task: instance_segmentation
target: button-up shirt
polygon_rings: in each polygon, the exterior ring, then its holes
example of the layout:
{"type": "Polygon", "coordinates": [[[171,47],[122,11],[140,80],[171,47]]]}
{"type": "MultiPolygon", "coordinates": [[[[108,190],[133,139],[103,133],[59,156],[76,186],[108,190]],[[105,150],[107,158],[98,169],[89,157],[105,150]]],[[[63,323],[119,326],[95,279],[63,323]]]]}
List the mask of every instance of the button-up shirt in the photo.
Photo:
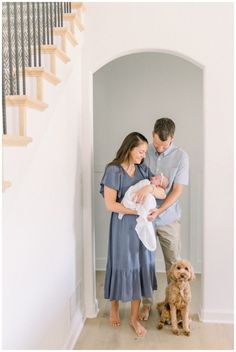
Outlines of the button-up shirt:
{"type": "MultiPolygon", "coordinates": [[[[145,160],[144,161],[154,175],[162,173],[169,179],[169,183],[166,189],[167,196],[172,190],[174,184],[188,185],[189,173],[189,159],[187,153],[183,150],[172,143],[167,150],[159,154],[156,150],[153,144],[149,145],[145,160]]],[[[178,200],[158,216],[154,221],[154,226],[160,226],[169,224],[175,221],[180,219],[181,215],[181,210],[179,200],[178,200]]],[[[157,199],[157,208],[161,207],[159,206],[166,200],[161,200],[157,199]]]]}

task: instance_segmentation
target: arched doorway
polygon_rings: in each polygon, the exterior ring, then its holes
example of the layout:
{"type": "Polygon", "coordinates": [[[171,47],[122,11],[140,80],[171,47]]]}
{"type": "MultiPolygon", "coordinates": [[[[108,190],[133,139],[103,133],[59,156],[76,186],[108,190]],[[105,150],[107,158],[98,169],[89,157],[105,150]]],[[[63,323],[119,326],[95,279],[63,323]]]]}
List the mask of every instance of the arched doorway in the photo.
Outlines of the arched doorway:
{"type": "MultiPolygon", "coordinates": [[[[94,153],[94,190],[95,252],[94,264],[96,269],[101,270],[105,269],[107,250],[108,229],[110,216],[106,211],[102,199],[98,192],[100,182],[106,163],[112,159],[121,141],[127,133],[136,130],[147,136],[150,142],[153,125],[156,119],[163,116],[170,116],[176,123],[176,144],[182,147],[187,151],[190,157],[190,184],[186,189],[181,200],[183,212],[182,221],[182,256],[191,260],[196,272],[201,273],[202,243],[202,222],[203,196],[202,192],[203,186],[202,172],[203,162],[203,71],[202,67],[191,60],[181,57],[175,53],[150,51],[146,52],[133,53],[119,57],[107,63],[93,73],[93,97],[94,153]]],[[[158,247],[157,258],[157,271],[164,271],[164,265],[161,251],[158,247]]]]}
{"type": "MultiPolygon", "coordinates": [[[[94,172],[95,168],[94,161],[94,153],[95,149],[93,137],[94,125],[94,77],[99,70],[117,60],[127,56],[142,54],[165,54],[171,57],[179,59],[184,64],[189,65],[193,68],[197,68],[203,82],[203,74],[204,66],[192,58],[176,51],[157,49],[135,49],[129,51],[119,53],[110,57],[104,57],[102,62],[97,62],[93,67],[89,64],[86,71],[87,73],[84,82],[84,89],[86,92],[85,96],[86,102],[85,101],[86,124],[84,124],[84,132],[89,137],[89,141],[86,137],[86,146],[90,148],[89,154],[91,155],[91,159],[84,162],[84,168],[83,172],[84,178],[84,186],[86,205],[84,212],[84,222],[83,226],[84,236],[84,246],[86,254],[84,258],[84,271],[86,278],[84,285],[85,308],[87,317],[95,317],[98,311],[98,306],[96,296],[96,281],[95,274],[96,268],[95,245],[95,195],[99,198],[97,185],[94,179],[94,172]]],[[[196,243],[193,242],[188,244],[188,250],[197,257],[199,252],[202,252],[202,244],[200,241],[196,251],[196,243]]],[[[195,219],[202,216],[202,204],[197,209],[198,215],[195,219]]],[[[198,145],[195,145],[195,154],[199,159],[199,154],[198,145]]],[[[195,131],[195,126],[192,125],[189,137],[191,138],[191,134],[195,131]]],[[[203,132],[201,129],[201,143],[203,151],[203,132]]],[[[192,220],[191,225],[194,231],[196,228],[192,220]]],[[[201,118],[203,125],[203,109],[202,107],[201,118]]],[[[203,83],[202,81],[201,95],[203,96],[203,83]]],[[[153,126],[150,126],[148,131],[150,134],[153,126]]],[[[199,262],[199,271],[201,271],[201,262],[199,262]]],[[[185,130],[188,127],[181,125],[185,130]]],[[[101,171],[104,165],[100,165],[101,171]]],[[[179,144],[184,147],[183,142],[179,144]]],[[[193,206],[191,212],[195,211],[193,206]]],[[[194,180],[197,181],[197,179],[194,175],[194,180]]],[[[171,117],[174,118],[174,113],[171,117]]],[[[198,228],[201,225],[197,224],[198,228]]],[[[189,192],[188,197],[191,196],[189,192]]],[[[199,183],[199,189],[201,184],[199,183]]],[[[116,147],[114,143],[114,148],[116,147]]]]}

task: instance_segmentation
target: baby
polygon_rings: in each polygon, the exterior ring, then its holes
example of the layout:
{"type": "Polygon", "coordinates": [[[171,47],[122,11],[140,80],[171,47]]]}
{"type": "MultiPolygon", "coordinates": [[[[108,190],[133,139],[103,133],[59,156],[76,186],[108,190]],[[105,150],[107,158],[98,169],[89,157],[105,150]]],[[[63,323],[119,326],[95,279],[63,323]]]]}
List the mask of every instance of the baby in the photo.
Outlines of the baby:
{"type": "MultiPolygon", "coordinates": [[[[149,193],[146,197],[143,203],[136,203],[135,200],[136,192],[145,186],[150,184],[158,188],[159,194],[159,199],[165,199],[166,195],[165,190],[168,185],[168,178],[161,173],[154,176],[149,180],[147,179],[142,180],[132,186],[127,190],[121,203],[126,207],[137,211],[138,215],[137,222],[135,229],[140,239],[147,249],[153,252],[156,248],[156,239],[155,232],[153,227],[152,222],[147,220],[150,210],[156,208],[156,199],[152,193],[149,193]]],[[[123,214],[119,214],[118,218],[122,220],[123,214]]]]}

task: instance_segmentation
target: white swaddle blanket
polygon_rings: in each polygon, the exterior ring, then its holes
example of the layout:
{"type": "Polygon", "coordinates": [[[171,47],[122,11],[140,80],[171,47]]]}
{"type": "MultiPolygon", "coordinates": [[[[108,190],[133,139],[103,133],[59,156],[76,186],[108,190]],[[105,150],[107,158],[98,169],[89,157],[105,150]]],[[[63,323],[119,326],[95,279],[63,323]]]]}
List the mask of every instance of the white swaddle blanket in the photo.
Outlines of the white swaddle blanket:
{"type": "MultiPolygon", "coordinates": [[[[137,223],[135,229],[137,233],[139,238],[148,250],[153,251],[156,249],[156,237],[152,222],[147,220],[148,215],[150,210],[156,208],[156,199],[152,194],[148,194],[143,204],[137,203],[133,200],[136,192],[145,186],[150,184],[150,181],[148,179],[144,179],[129,188],[126,192],[121,202],[125,207],[131,209],[136,210],[139,216],[136,221],[137,223]]],[[[118,218],[122,220],[123,214],[118,214],[118,218]]]]}

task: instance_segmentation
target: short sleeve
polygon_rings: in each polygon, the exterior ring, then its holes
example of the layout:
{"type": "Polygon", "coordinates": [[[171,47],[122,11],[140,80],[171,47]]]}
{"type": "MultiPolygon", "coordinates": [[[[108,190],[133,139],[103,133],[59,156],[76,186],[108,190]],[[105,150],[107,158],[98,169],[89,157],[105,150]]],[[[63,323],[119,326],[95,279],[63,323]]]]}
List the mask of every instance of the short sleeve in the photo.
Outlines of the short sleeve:
{"type": "Polygon", "coordinates": [[[175,184],[179,184],[188,185],[189,181],[189,158],[187,154],[188,153],[183,152],[178,168],[174,181],[175,184]]]}
{"type": "Polygon", "coordinates": [[[115,165],[109,165],[106,169],[102,178],[100,185],[100,192],[104,197],[104,186],[106,186],[115,190],[118,191],[118,195],[119,197],[120,190],[121,178],[121,174],[119,166],[115,165]]]}
{"type": "Polygon", "coordinates": [[[154,177],[154,175],[151,171],[149,167],[144,163],[143,163],[139,165],[138,164],[139,169],[142,174],[144,178],[148,178],[149,180],[153,175],[154,177]]]}

